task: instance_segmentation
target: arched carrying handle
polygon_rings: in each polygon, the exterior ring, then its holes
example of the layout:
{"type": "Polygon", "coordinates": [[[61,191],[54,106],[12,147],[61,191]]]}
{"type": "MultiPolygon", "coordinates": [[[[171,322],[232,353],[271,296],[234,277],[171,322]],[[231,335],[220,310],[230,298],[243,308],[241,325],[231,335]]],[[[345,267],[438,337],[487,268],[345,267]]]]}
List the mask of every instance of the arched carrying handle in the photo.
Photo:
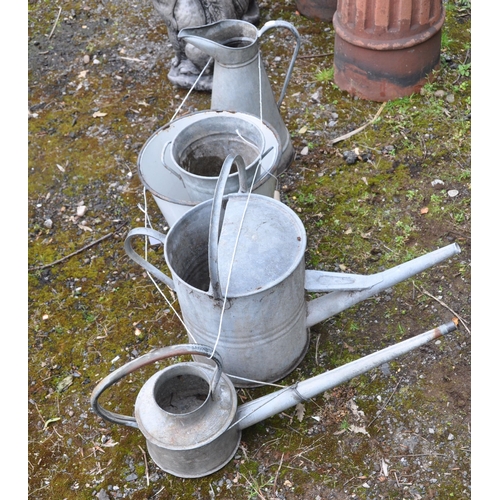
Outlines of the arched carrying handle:
{"type": "Polygon", "coordinates": [[[222,215],[223,207],[223,198],[225,186],[233,163],[237,166],[240,184],[240,193],[247,192],[245,164],[243,158],[239,155],[228,155],[222,165],[215,189],[210,220],[208,249],[209,269],[212,296],[217,300],[222,299],[218,267],[218,245],[223,219],[222,215]]]}
{"type": "Polygon", "coordinates": [[[184,181],[180,173],[176,172],[169,164],[165,157],[168,148],[172,146],[172,141],[167,141],[163,146],[160,158],[162,165],[174,175],[181,180],[184,186],[185,186],[184,181]]]}
{"type": "Polygon", "coordinates": [[[95,413],[110,422],[131,427],[138,428],[137,420],[132,416],[128,416],[112,412],[104,409],[99,403],[98,399],[106,389],[118,382],[119,380],[140,368],[161,360],[176,356],[187,355],[202,355],[211,358],[216,364],[216,368],[210,386],[210,396],[218,383],[222,372],[222,362],[220,356],[209,347],[201,344],[182,344],[165,347],[158,349],[133,360],[112,372],[106,377],[100,381],[93,391],[91,397],[91,406],[95,413]]]}
{"type": "Polygon", "coordinates": [[[259,38],[267,31],[274,28],[285,28],[292,32],[295,37],[296,41],[295,47],[285,79],[281,93],[278,102],[277,101],[278,108],[280,107],[285,95],[287,87],[289,83],[291,76],[292,71],[300,48],[301,42],[300,35],[295,27],[291,24],[285,21],[279,20],[271,20],[264,24],[264,26],[259,30],[258,34],[259,38]]]}
{"type": "Polygon", "coordinates": [[[132,239],[136,236],[140,235],[144,236],[148,236],[157,240],[163,245],[165,244],[166,235],[150,228],[142,227],[130,230],[125,239],[124,246],[125,251],[131,259],[174,291],[175,291],[175,285],[172,279],[166,275],[150,263],[140,256],[138,254],[132,247],[132,239]]]}

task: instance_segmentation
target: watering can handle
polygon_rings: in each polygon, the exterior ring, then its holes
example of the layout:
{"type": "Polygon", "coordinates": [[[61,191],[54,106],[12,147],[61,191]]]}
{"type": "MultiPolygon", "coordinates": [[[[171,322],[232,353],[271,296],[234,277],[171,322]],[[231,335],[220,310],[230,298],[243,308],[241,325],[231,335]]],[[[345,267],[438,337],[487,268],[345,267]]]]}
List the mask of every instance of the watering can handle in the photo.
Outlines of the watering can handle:
{"type": "Polygon", "coordinates": [[[160,348],[137,358],[117,369],[100,381],[93,391],[91,397],[91,405],[96,414],[113,423],[125,425],[131,427],[138,428],[136,419],[132,416],[128,416],[119,414],[106,410],[99,404],[98,399],[106,389],[118,382],[119,380],[140,368],[164,359],[176,356],[187,355],[202,355],[211,358],[216,364],[216,371],[210,385],[210,393],[212,393],[220,378],[222,371],[222,362],[220,356],[209,347],[201,344],[182,344],[160,348]]]}
{"type": "Polygon", "coordinates": [[[271,20],[264,24],[264,26],[259,30],[258,35],[260,37],[267,31],[270,29],[282,27],[290,30],[295,37],[296,41],[295,47],[285,79],[281,93],[278,102],[277,101],[278,108],[280,107],[285,95],[288,84],[290,80],[291,74],[300,48],[301,42],[300,35],[295,27],[291,24],[285,21],[279,20],[271,20]]]}
{"type": "Polygon", "coordinates": [[[210,281],[213,295],[216,300],[222,299],[218,267],[218,245],[222,224],[222,219],[221,215],[223,209],[222,205],[225,186],[233,163],[237,165],[240,184],[240,193],[247,192],[245,165],[243,158],[239,155],[228,155],[222,165],[215,189],[210,220],[208,251],[210,281]]]}
{"type": "Polygon", "coordinates": [[[142,227],[130,230],[125,239],[124,246],[125,251],[131,259],[174,291],[175,291],[175,285],[173,280],[143,258],[139,256],[132,246],[132,238],[138,235],[148,236],[159,241],[164,245],[166,237],[164,234],[150,228],[142,227]]]}

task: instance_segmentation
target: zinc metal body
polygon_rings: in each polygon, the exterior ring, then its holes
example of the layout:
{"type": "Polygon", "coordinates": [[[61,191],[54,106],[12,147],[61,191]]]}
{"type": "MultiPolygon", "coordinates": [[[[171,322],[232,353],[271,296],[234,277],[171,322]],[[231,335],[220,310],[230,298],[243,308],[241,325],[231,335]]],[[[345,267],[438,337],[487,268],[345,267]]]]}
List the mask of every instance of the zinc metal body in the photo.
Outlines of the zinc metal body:
{"type": "Polygon", "coordinates": [[[229,19],[199,27],[185,28],[178,33],[179,39],[191,44],[212,57],[214,61],[211,109],[239,111],[250,113],[271,124],[276,129],[281,142],[282,152],[278,173],[283,172],[292,162],[295,154],[289,133],[280,114],[279,109],[285,94],[300,46],[300,36],[294,26],[285,21],[269,21],[259,30],[249,22],[229,19]],[[274,28],[284,28],[290,31],[295,39],[295,47],[278,102],[276,102],[260,53],[259,38],[267,31],[274,28]]]}

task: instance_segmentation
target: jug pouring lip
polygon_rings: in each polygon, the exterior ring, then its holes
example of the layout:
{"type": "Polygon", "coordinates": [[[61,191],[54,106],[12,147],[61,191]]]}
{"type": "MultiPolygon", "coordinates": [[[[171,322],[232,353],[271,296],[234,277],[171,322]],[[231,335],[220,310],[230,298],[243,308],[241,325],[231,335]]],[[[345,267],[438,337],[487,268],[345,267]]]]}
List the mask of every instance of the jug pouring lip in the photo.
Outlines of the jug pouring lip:
{"type": "Polygon", "coordinates": [[[215,59],[216,63],[229,65],[246,63],[254,58],[259,53],[259,31],[254,25],[246,21],[231,19],[225,19],[206,25],[184,28],[180,30],[177,36],[179,39],[191,44],[215,59]]]}

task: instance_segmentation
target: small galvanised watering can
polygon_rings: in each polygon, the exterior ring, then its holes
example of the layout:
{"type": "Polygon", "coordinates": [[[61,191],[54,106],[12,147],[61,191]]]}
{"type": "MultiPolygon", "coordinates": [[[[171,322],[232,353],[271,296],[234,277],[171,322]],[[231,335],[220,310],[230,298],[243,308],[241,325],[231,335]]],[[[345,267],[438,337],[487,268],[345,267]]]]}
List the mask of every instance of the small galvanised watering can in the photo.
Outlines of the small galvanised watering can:
{"type": "Polygon", "coordinates": [[[132,228],[125,240],[125,251],[130,258],[176,292],[190,342],[211,346],[221,357],[226,372],[237,387],[250,387],[279,380],[290,373],[301,362],[308,348],[310,327],[460,252],[458,244],[452,244],[380,273],[368,276],[342,273],[305,270],[306,233],[303,224],[293,210],[277,200],[265,196],[240,192],[223,196],[225,181],[234,162],[237,166],[243,184],[245,167],[241,156],[227,156],[221,171],[213,199],[198,204],[178,220],[166,235],[149,228],[132,228]],[[148,236],[164,244],[164,254],[172,279],[142,257],[132,248],[132,240],[139,235],[148,236]],[[306,292],[330,292],[311,301],[306,302],[306,292]]]}
{"type": "Polygon", "coordinates": [[[223,371],[220,357],[208,347],[198,344],[176,345],[158,349],[142,356],[113,371],[96,386],[91,395],[91,404],[94,411],[108,421],[140,429],[146,439],[148,451],[156,464],[166,472],[181,478],[196,478],[208,475],[220,469],[228,463],[237,451],[243,429],[307,400],[414,349],[455,330],[457,324],[452,321],[441,326],[342,366],[244,404],[238,407],[236,391],[231,381],[223,371]],[[215,367],[200,362],[185,362],[168,366],[148,379],[140,391],[136,400],[134,416],[126,416],[104,409],[97,400],[105,390],[130,373],[149,364],[174,356],[180,355],[206,356],[215,362],[215,367]]]}
{"type": "Polygon", "coordinates": [[[269,21],[259,30],[247,21],[226,19],[205,26],[184,28],[178,34],[178,38],[191,44],[212,57],[214,61],[213,80],[211,100],[211,109],[246,112],[258,117],[275,128],[281,141],[282,153],[278,173],[283,172],[294,159],[294,152],[289,133],[281,117],[279,110],[286,91],[300,46],[300,36],[295,27],[286,21],[269,21]],[[285,28],[292,32],[296,41],[294,52],[288,69],[279,99],[276,101],[260,55],[259,38],[271,28],[285,28]]]}

